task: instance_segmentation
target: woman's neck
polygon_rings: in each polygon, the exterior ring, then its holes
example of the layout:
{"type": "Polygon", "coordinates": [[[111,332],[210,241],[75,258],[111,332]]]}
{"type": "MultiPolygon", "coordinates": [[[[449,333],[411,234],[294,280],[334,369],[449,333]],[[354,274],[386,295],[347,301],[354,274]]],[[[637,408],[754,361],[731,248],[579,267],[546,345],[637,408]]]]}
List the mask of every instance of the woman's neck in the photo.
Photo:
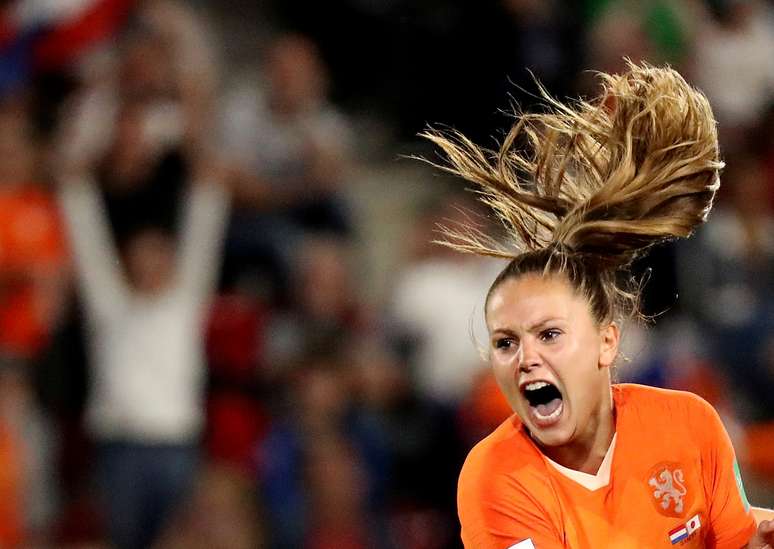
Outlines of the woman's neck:
{"type": "Polygon", "coordinates": [[[555,462],[567,468],[586,473],[596,475],[611,445],[615,431],[615,412],[611,389],[604,398],[598,411],[591,418],[584,432],[569,444],[555,447],[543,447],[542,450],[545,455],[555,462]]]}

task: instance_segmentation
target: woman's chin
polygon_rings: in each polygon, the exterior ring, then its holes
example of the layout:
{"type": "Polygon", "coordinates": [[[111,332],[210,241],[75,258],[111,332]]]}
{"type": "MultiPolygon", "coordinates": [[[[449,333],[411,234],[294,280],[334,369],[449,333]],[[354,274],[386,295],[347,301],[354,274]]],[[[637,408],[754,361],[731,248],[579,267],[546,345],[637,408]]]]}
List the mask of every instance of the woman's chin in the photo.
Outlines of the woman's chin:
{"type": "Polygon", "coordinates": [[[555,448],[568,445],[572,439],[571,434],[555,430],[551,432],[532,432],[532,438],[542,446],[555,448]]]}
{"type": "Polygon", "coordinates": [[[539,414],[533,409],[529,409],[526,415],[529,420],[525,422],[530,431],[531,437],[544,446],[554,447],[566,445],[571,442],[574,430],[571,424],[570,415],[565,406],[560,413],[556,414],[556,417],[546,417],[539,414]]]}

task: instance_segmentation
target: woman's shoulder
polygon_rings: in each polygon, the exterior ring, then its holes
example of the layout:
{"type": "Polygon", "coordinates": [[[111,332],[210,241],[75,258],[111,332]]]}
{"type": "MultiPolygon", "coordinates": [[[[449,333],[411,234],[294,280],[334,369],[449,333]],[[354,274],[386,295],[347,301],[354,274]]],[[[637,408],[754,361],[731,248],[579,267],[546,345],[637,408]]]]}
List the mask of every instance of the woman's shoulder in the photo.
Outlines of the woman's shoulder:
{"type": "Polygon", "coordinates": [[[613,385],[614,397],[616,404],[623,400],[627,404],[631,405],[664,407],[667,408],[678,406],[700,408],[712,407],[709,403],[697,394],[688,391],[650,386],[631,383],[621,383],[613,385]]]}
{"type": "Polygon", "coordinates": [[[515,540],[528,538],[549,540],[550,544],[561,535],[562,516],[546,464],[536,446],[531,442],[515,414],[503,423],[491,434],[476,445],[470,452],[460,475],[457,494],[457,508],[465,547],[504,547],[512,545],[515,540]]]}
{"type": "Polygon", "coordinates": [[[687,391],[624,383],[613,385],[613,392],[615,404],[620,413],[639,422],[657,426],[661,429],[666,426],[671,426],[671,429],[692,428],[708,418],[717,416],[717,412],[708,402],[698,395],[687,391]]]}
{"type": "Polygon", "coordinates": [[[526,437],[520,420],[516,414],[512,414],[503,421],[488,435],[475,444],[469,453],[466,461],[485,459],[492,453],[498,453],[502,451],[510,451],[518,447],[529,445],[529,439],[526,437]]]}
{"type": "Polygon", "coordinates": [[[513,415],[502,423],[496,430],[479,442],[470,450],[460,473],[459,486],[461,491],[467,488],[478,490],[493,490],[497,491],[506,486],[511,489],[520,485],[529,485],[536,479],[544,479],[545,464],[539,452],[524,431],[517,416],[513,415]]]}

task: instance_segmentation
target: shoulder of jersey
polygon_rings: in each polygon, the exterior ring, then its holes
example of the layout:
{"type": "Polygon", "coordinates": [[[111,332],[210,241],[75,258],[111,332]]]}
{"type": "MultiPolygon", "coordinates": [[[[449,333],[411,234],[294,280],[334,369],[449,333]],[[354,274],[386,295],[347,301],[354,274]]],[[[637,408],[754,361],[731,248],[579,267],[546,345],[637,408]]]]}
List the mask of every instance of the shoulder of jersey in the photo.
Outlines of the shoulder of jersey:
{"type": "Polygon", "coordinates": [[[514,471],[513,463],[518,463],[520,468],[532,464],[540,466],[543,462],[535,448],[523,434],[520,421],[516,415],[512,415],[502,423],[489,435],[477,443],[469,453],[462,471],[471,473],[475,471],[479,474],[489,475],[502,471],[514,471]]]}
{"type": "Polygon", "coordinates": [[[645,419],[651,419],[664,418],[674,423],[676,419],[689,419],[695,417],[704,417],[708,414],[713,414],[714,410],[708,402],[696,394],[686,391],[654,387],[635,384],[617,384],[614,389],[619,392],[617,400],[623,406],[628,408],[627,412],[633,411],[645,419]]]}

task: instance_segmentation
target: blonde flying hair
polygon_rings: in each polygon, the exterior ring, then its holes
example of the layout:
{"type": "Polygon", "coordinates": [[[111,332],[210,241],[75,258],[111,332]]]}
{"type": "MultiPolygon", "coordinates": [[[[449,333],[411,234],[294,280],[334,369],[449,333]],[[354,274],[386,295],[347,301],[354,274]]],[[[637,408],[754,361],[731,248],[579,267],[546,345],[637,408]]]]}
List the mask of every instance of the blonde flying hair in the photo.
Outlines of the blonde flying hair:
{"type": "Polygon", "coordinates": [[[510,235],[511,245],[504,245],[472,224],[441,228],[444,238],[440,243],[462,252],[512,259],[490,289],[490,294],[504,280],[528,272],[563,273],[590,302],[597,321],[613,320],[622,314],[638,312],[639,287],[628,274],[632,261],[651,245],[678,237],[688,237],[697,225],[705,221],[719,183],[720,162],[715,118],[704,94],[689,85],[675,70],[628,62],[628,70],[622,74],[600,74],[603,90],[597,99],[564,105],[540,87],[548,112],[517,115],[517,121],[496,151],[479,147],[459,132],[430,130],[420,134],[442,149],[446,161],[429,163],[473,183],[480,200],[490,207],[510,235]]]}

